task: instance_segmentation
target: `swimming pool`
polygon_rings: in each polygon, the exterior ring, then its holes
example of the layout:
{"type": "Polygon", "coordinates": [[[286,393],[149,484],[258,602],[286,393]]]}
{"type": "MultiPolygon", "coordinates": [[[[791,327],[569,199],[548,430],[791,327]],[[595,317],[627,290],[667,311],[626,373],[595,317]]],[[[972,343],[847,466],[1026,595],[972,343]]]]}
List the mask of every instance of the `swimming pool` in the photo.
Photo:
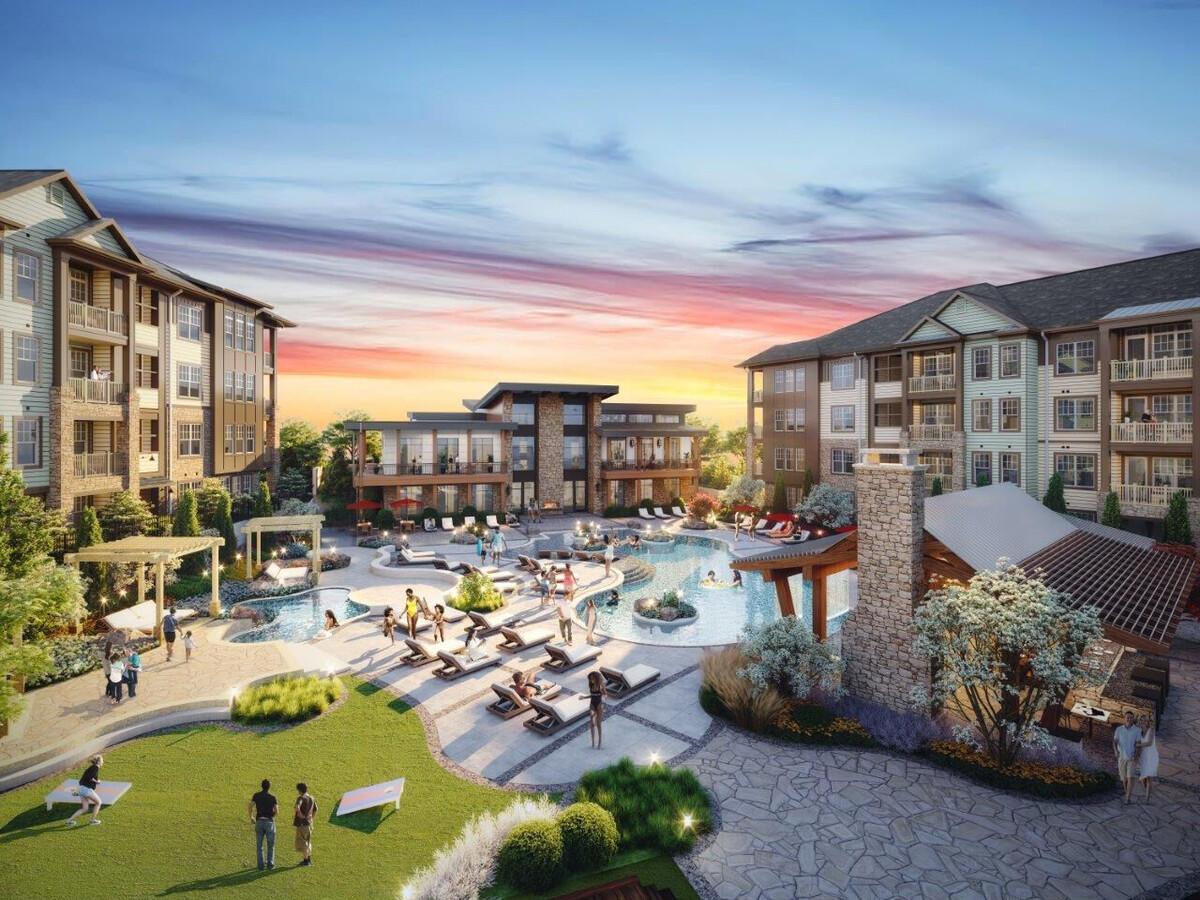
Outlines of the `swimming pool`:
{"type": "Polygon", "coordinates": [[[255,599],[238,603],[234,608],[252,609],[262,617],[263,624],[230,638],[231,642],[248,643],[281,640],[296,642],[309,641],[322,630],[325,610],[331,610],[341,623],[369,612],[369,607],[349,599],[350,590],[344,588],[320,588],[287,596],[255,599]]]}
{"type": "MultiPolygon", "coordinates": [[[[656,567],[655,574],[650,580],[622,589],[619,604],[613,607],[607,606],[603,595],[596,597],[598,610],[597,631],[632,642],[686,646],[702,646],[733,643],[747,623],[758,625],[774,621],[779,615],[774,586],[755,573],[744,574],[744,587],[703,587],[699,585],[709,571],[714,571],[718,582],[729,582],[732,575],[730,564],[733,556],[723,542],[691,535],[677,535],[672,546],[636,549],[622,547],[622,554],[644,557],[656,567]],[[697,608],[699,615],[696,623],[674,627],[648,626],[633,621],[632,606],[638,598],[650,596],[660,597],[669,590],[678,590],[682,598],[697,608]]],[[[793,596],[802,602],[802,617],[811,622],[811,586],[797,577],[792,584],[793,596]]],[[[829,609],[838,613],[829,617],[829,633],[837,632],[848,611],[831,600],[829,609]]],[[[576,609],[582,621],[584,606],[582,602],[576,609]]]]}

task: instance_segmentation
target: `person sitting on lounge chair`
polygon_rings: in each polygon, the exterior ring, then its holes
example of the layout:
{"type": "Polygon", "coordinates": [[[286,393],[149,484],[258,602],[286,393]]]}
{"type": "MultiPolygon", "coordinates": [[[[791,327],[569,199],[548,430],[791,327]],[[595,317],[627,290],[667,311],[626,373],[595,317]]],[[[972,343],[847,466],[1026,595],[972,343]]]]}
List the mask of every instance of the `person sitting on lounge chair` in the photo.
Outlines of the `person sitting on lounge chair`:
{"type": "Polygon", "coordinates": [[[515,692],[525,700],[527,701],[532,697],[537,696],[541,691],[535,681],[528,679],[524,673],[520,672],[515,672],[512,678],[515,692]]]}
{"type": "Polygon", "coordinates": [[[483,647],[483,641],[476,635],[473,629],[467,638],[465,655],[469,661],[476,661],[482,659],[486,654],[483,647]]]}

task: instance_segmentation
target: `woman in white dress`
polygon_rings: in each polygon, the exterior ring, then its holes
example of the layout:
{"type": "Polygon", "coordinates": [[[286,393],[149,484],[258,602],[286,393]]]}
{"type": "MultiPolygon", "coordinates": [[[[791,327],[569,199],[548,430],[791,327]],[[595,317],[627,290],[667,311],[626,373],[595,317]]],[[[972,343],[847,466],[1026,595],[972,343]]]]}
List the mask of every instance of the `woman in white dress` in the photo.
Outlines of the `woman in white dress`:
{"type": "Polygon", "coordinates": [[[1138,720],[1138,725],[1142,733],[1142,738],[1137,742],[1140,749],[1138,756],[1138,775],[1145,791],[1145,800],[1149,801],[1152,780],[1157,777],[1159,758],[1156,742],[1155,730],[1147,715],[1141,715],[1138,720]]]}

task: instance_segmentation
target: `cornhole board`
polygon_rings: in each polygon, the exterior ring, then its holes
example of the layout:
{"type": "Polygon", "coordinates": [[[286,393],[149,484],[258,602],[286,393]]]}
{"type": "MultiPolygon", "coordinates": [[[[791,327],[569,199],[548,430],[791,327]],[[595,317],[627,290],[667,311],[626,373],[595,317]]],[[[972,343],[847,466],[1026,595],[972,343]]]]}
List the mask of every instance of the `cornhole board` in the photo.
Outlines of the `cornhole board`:
{"type": "MultiPolygon", "coordinates": [[[[77,795],[71,792],[79,790],[79,783],[77,779],[66,779],[56,788],[45,796],[45,804],[48,811],[52,809],[53,804],[58,803],[78,804],[82,801],[77,795]]],[[[132,782],[105,781],[101,780],[97,784],[96,791],[105,807],[116,803],[132,786],[132,782]]]]}
{"type": "Polygon", "coordinates": [[[405,783],[404,777],[384,782],[346,792],[340,799],[336,815],[341,816],[390,803],[394,803],[396,809],[398,810],[405,783]]]}

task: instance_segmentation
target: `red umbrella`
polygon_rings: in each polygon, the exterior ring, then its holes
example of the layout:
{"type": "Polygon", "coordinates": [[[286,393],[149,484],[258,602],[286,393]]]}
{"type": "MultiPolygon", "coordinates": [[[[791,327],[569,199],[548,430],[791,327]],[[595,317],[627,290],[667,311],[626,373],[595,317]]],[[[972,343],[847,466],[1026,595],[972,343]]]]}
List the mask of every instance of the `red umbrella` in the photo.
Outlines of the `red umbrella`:
{"type": "Polygon", "coordinates": [[[402,508],[408,506],[423,506],[422,501],[406,497],[390,502],[389,506],[395,509],[402,508]]]}
{"type": "Polygon", "coordinates": [[[347,504],[346,509],[354,511],[367,510],[373,510],[380,509],[382,505],[378,502],[369,500],[361,500],[347,504]]]}
{"type": "Polygon", "coordinates": [[[757,512],[757,507],[747,504],[739,504],[732,508],[734,512],[751,513],[757,512]]]}

